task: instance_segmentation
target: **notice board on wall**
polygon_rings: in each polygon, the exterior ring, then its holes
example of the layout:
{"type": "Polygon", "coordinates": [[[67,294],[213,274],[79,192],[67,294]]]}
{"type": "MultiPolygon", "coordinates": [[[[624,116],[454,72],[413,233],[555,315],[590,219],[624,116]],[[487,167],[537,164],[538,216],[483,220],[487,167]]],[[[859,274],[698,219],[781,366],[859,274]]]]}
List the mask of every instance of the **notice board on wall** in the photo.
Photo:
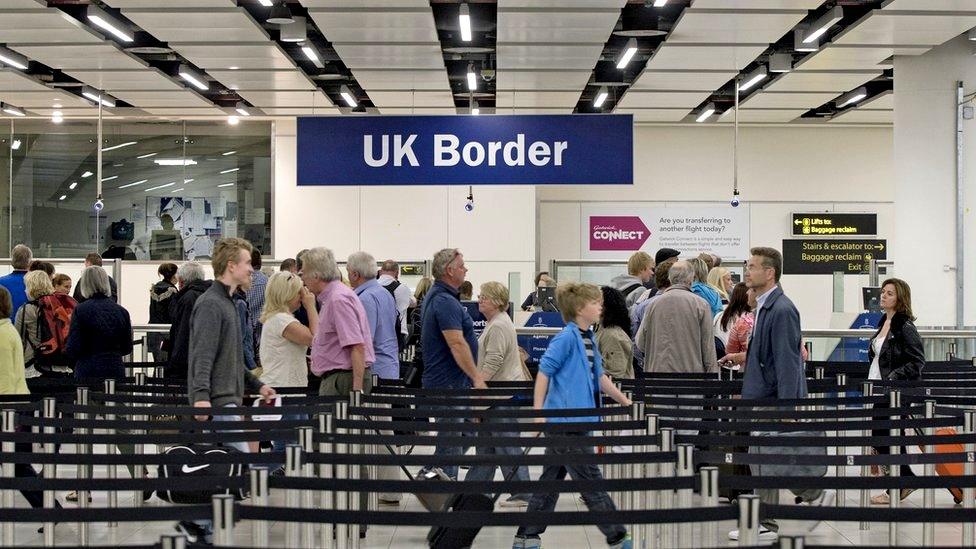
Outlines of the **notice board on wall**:
{"type": "Polygon", "coordinates": [[[725,207],[598,205],[583,205],[581,211],[582,216],[581,255],[582,259],[625,259],[640,249],[652,255],[660,248],[672,248],[680,251],[683,256],[696,255],[701,252],[712,253],[726,259],[746,259],[749,255],[749,206],[725,207]]]}

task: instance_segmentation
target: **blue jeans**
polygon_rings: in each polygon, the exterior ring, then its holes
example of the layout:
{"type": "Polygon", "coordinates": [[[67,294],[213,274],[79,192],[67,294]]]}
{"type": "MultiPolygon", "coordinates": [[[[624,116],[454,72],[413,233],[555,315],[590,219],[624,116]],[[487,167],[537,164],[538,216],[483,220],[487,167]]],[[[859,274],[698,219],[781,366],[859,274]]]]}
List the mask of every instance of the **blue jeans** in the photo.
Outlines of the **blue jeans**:
{"type": "MultiPolygon", "coordinates": [[[[574,480],[603,480],[602,473],[596,464],[545,465],[539,481],[563,480],[568,472],[574,480]]],[[[612,511],[616,509],[607,492],[582,492],[582,497],[589,511],[612,511]]],[[[533,495],[525,512],[550,512],[554,510],[559,496],[558,492],[533,495]]],[[[581,447],[569,441],[566,446],[550,447],[545,452],[549,455],[565,455],[572,459],[573,455],[592,454],[594,450],[590,447],[581,447]]],[[[626,528],[619,524],[598,524],[598,528],[605,536],[608,544],[616,543],[626,535],[626,528]]],[[[546,530],[547,525],[520,526],[516,535],[520,537],[537,538],[546,530]]],[[[584,436],[586,433],[564,433],[568,436],[584,436]]]]}
{"type": "MultiPolygon", "coordinates": [[[[297,442],[297,438],[291,438],[289,439],[276,440],[272,442],[272,452],[283,452],[288,444],[297,442]]],[[[307,418],[307,416],[303,414],[284,414],[281,419],[282,421],[295,420],[303,420],[307,418]]]]}
{"type": "MultiPolygon", "coordinates": [[[[493,447],[485,446],[476,447],[476,455],[523,455],[524,451],[522,447],[516,446],[493,447]]],[[[494,479],[496,466],[478,466],[471,469],[465,477],[465,480],[478,481],[489,481],[494,479]]],[[[527,466],[500,466],[504,480],[529,481],[529,476],[527,466]]],[[[477,435],[482,438],[501,437],[519,437],[519,432],[497,432],[481,431],[477,435]]],[[[482,422],[493,424],[518,423],[518,418],[510,417],[484,417],[482,422]]],[[[532,494],[511,494],[517,499],[522,499],[526,501],[530,498],[532,494]]],[[[511,410],[520,408],[509,406],[498,406],[491,409],[496,410],[511,410]]]]}

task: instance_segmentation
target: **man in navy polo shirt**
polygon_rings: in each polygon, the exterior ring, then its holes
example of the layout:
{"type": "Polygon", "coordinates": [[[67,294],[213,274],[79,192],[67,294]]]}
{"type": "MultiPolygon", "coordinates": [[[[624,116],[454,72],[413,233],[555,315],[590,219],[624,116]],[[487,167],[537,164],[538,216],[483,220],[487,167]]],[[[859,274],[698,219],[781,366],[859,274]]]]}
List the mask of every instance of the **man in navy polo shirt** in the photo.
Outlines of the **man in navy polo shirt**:
{"type": "MultiPolygon", "coordinates": [[[[478,370],[474,358],[477,354],[477,338],[474,332],[473,322],[466,309],[461,305],[458,288],[465,281],[466,269],[463,256],[458,249],[441,249],[435,254],[432,264],[432,272],[435,282],[425,297],[422,307],[422,347],[424,366],[422,385],[425,389],[448,389],[487,388],[478,370]]],[[[465,449],[461,447],[446,447],[438,446],[434,453],[438,455],[462,455],[465,449]]],[[[448,476],[457,477],[457,465],[447,465],[441,468],[448,476]]],[[[457,436],[457,432],[441,431],[438,435],[457,436]]],[[[444,418],[440,421],[453,421],[462,422],[464,418],[444,418]]]]}

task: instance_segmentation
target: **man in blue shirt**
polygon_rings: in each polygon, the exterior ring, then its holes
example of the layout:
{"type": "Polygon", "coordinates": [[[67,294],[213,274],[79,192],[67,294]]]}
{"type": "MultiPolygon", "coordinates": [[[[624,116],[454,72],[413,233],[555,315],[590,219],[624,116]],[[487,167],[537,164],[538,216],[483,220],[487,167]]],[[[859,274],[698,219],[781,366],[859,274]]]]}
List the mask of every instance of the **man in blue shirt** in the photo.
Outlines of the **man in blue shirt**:
{"type": "Polygon", "coordinates": [[[355,291],[365,310],[373,342],[375,361],[371,367],[371,372],[382,379],[397,379],[399,375],[399,363],[396,324],[397,313],[396,304],[392,295],[376,281],[377,265],[373,256],[365,252],[356,252],[348,257],[346,268],[351,286],[355,291]]]}
{"type": "Polygon", "coordinates": [[[27,246],[22,244],[18,244],[11,250],[11,260],[13,272],[7,275],[0,277],[0,284],[10,292],[12,300],[12,310],[10,318],[13,320],[17,311],[24,303],[28,301],[24,279],[33,258],[31,249],[27,246]]]}
{"type": "MultiPolygon", "coordinates": [[[[477,339],[474,332],[473,322],[466,309],[461,305],[458,288],[464,281],[467,270],[460,250],[448,248],[438,251],[433,258],[432,271],[435,282],[425,297],[422,307],[422,348],[424,367],[422,382],[423,388],[454,389],[487,388],[474,360],[477,353],[477,339]]],[[[437,455],[462,455],[466,449],[462,447],[451,447],[438,446],[433,453],[437,455]]],[[[458,467],[452,464],[447,464],[441,468],[448,475],[456,479],[458,467]]],[[[463,418],[438,418],[442,422],[463,422],[463,418]]],[[[458,436],[456,432],[440,431],[438,436],[458,436]]],[[[438,410],[444,407],[431,407],[438,410]]]]}

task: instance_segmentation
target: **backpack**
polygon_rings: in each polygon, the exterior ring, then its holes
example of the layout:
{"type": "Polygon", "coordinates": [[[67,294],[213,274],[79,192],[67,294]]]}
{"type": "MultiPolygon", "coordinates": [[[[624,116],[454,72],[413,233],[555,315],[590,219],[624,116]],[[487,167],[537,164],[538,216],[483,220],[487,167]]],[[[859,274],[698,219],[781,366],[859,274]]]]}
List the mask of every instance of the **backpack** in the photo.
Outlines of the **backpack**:
{"type": "Polygon", "coordinates": [[[72,314],[77,304],[74,299],[65,294],[50,294],[28,302],[27,304],[35,306],[38,310],[37,331],[33,340],[23,337],[26,324],[22,324],[22,339],[26,339],[30,344],[34,352],[34,356],[26,366],[30,366],[36,363],[42,365],[65,365],[71,362],[65,352],[72,314]]]}
{"type": "MultiPolygon", "coordinates": [[[[158,478],[171,478],[225,476],[229,478],[244,477],[245,467],[242,463],[219,463],[191,465],[185,462],[184,464],[161,464],[158,468],[158,478]]],[[[246,491],[242,489],[219,488],[209,485],[200,490],[190,491],[157,491],[157,495],[165,501],[178,504],[202,504],[211,502],[213,495],[222,494],[229,494],[234,496],[235,500],[244,499],[247,495],[246,491]]],[[[239,453],[236,449],[230,447],[214,446],[199,444],[172,446],[163,452],[167,455],[195,456],[200,455],[239,453]]]]}
{"type": "Polygon", "coordinates": [[[640,288],[644,288],[642,284],[638,283],[639,284],[634,284],[623,289],[622,292],[625,298],[631,294],[631,293],[640,288]]]}
{"type": "Polygon", "coordinates": [[[391,283],[384,287],[390,292],[394,299],[395,319],[395,331],[397,339],[398,352],[403,352],[407,345],[407,337],[402,331],[402,320],[398,309],[396,305],[396,300],[395,291],[402,285],[398,280],[394,279],[391,283]]]}

